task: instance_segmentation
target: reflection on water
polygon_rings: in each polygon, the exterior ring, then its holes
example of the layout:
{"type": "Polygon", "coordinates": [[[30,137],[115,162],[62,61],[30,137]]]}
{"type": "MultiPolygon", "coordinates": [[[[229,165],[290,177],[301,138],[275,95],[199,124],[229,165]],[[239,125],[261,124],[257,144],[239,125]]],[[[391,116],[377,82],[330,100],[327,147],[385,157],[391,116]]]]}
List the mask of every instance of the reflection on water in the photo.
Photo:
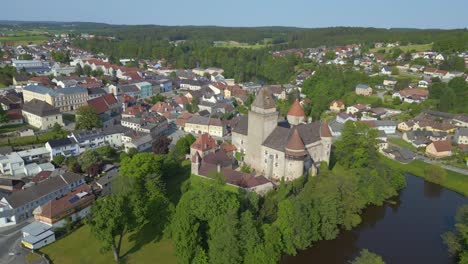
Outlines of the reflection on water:
{"type": "Polygon", "coordinates": [[[426,181],[424,181],[424,194],[426,197],[433,198],[439,198],[445,188],[440,185],[436,184],[426,181]]]}
{"type": "Polygon", "coordinates": [[[382,206],[372,206],[365,209],[362,215],[362,223],[356,228],[350,231],[343,231],[337,239],[329,241],[320,241],[307,250],[301,252],[296,256],[284,256],[281,262],[285,264],[306,263],[340,263],[348,263],[357,256],[361,249],[366,248],[382,256],[387,263],[406,264],[404,263],[447,264],[455,263],[448,257],[446,248],[443,244],[440,235],[453,227],[454,216],[457,208],[468,201],[465,197],[432,183],[427,182],[415,176],[407,175],[407,186],[398,196],[393,198],[382,206]]]}

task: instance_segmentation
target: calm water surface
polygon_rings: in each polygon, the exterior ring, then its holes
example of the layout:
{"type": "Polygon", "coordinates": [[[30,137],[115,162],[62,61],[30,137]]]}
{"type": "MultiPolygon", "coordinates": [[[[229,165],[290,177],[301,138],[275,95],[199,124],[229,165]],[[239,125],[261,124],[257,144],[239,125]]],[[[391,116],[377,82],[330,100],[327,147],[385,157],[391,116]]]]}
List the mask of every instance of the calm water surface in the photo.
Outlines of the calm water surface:
{"type": "Polygon", "coordinates": [[[418,177],[407,175],[407,186],[398,197],[393,198],[394,204],[388,203],[381,207],[374,206],[368,208],[363,212],[361,225],[351,231],[342,232],[336,240],[318,242],[309,249],[298,253],[296,256],[284,256],[281,264],[330,263],[348,263],[357,256],[360,250],[366,248],[382,257],[387,264],[451,264],[455,262],[447,254],[447,250],[441,239],[440,235],[452,228],[454,224],[454,216],[458,207],[463,204],[468,203],[468,199],[461,195],[435,184],[429,183],[418,177]]]}

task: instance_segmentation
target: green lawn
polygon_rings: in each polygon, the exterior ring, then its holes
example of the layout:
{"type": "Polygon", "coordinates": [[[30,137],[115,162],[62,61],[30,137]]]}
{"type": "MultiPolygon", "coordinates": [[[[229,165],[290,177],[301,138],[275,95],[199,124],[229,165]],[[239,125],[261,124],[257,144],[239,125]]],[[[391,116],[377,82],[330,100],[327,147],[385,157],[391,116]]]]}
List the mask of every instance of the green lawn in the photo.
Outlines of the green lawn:
{"type": "Polygon", "coordinates": [[[23,137],[18,137],[2,138],[0,141],[0,146],[9,146],[7,145],[16,146],[21,146],[37,144],[43,144],[51,140],[62,138],[67,136],[60,136],[55,133],[56,132],[50,131],[39,135],[23,137]]]}
{"type": "MultiPolygon", "coordinates": [[[[382,156],[382,161],[386,164],[392,168],[396,169],[400,169],[407,172],[420,177],[425,178],[424,168],[429,165],[424,162],[419,160],[415,160],[407,164],[403,164],[386,157],[382,156]]],[[[462,194],[468,197],[468,176],[448,170],[447,170],[447,177],[445,181],[442,185],[447,188],[462,194]]]]}
{"type": "Polygon", "coordinates": [[[403,147],[409,149],[413,151],[417,151],[417,148],[415,147],[411,144],[400,138],[388,138],[388,140],[389,142],[401,147],[403,147]]]}
{"type": "Polygon", "coordinates": [[[24,126],[27,126],[24,124],[18,124],[16,125],[11,125],[0,127],[0,134],[11,132],[15,131],[24,126]]]}
{"type": "MultiPolygon", "coordinates": [[[[89,226],[84,225],[69,235],[39,250],[46,254],[54,264],[81,264],[85,263],[100,264],[114,263],[112,252],[100,253],[100,242],[93,237],[89,226]]],[[[132,264],[147,263],[177,263],[177,261],[172,244],[170,240],[163,239],[159,241],[155,241],[154,232],[150,229],[138,233],[138,235],[132,234],[125,236],[122,245],[121,253],[122,259],[122,263],[132,264]]]]}
{"type": "MultiPolygon", "coordinates": [[[[428,44],[420,44],[408,45],[397,47],[403,50],[405,52],[409,52],[413,50],[417,51],[415,52],[430,50],[432,49],[432,43],[428,44]]],[[[385,49],[387,53],[388,51],[394,49],[392,48],[374,48],[369,50],[371,51],[369,52],[376,52],[380,50],[385,49]]]]}
{"type": "Polygon", "coordinates": [[[228,48],[244,48],[255,49],[264,48],[267,46],[264,44],[257,44],[251,45],[251,44],[233,41],[219,41],[214,45],[215,47],[228,48]]]}
{"type": "Polygon", "coordinates": [[[29,44],[29,42],[39,44],[51,39],[51,37],[44,35],[34,34],[30,34],[32,35],[26,35],[8,36],[0,37],[0,42],[5,42],[10,41],[14,43],[14,45],[18,45],[29,44]]]}

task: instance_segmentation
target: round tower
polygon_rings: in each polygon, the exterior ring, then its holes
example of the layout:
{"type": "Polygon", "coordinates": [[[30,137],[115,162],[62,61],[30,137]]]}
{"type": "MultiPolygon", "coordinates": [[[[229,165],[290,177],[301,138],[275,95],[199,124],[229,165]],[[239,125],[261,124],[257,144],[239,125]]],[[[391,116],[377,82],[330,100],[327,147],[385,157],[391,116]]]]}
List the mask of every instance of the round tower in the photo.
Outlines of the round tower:
{"type": "Polygon", "coordinates": [[[300,123],[304,123],[306,119],[306,116],[304,111],[298,100],[296,99],[293,104],[289,110],[287,114],[287,119],[290,125],[299,125],[300,123]]]}
{"type": "Polygon", "coordinates": [[[301,177],[304,173],[304,161],[308,153],[302,140],[298,132],[296,127],[294,127],[285,149],[286,164],[285,165],[285,176],[287,181],[293,180],[301,177]]]}

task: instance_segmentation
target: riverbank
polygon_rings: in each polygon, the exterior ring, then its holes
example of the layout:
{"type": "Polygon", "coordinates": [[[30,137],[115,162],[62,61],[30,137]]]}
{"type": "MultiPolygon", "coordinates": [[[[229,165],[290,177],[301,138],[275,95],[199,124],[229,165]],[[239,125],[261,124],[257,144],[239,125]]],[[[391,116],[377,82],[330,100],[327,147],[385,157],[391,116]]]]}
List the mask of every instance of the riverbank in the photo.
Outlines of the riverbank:
{"type": "MultiPolygon", "coordinates": [[[[383,163],[394,169],[399,169],[425,179],[427,178],[424,172],[424,168],[431,165],[419,160],[414,160],[408,164],[404,164],[381,155],[383,163]]],[[[464,196],[468,196],[468,176],[449,170],[445,169],[447,173],[446,179],[441,185],[447,188],[464,195],[464,196]]]]}

